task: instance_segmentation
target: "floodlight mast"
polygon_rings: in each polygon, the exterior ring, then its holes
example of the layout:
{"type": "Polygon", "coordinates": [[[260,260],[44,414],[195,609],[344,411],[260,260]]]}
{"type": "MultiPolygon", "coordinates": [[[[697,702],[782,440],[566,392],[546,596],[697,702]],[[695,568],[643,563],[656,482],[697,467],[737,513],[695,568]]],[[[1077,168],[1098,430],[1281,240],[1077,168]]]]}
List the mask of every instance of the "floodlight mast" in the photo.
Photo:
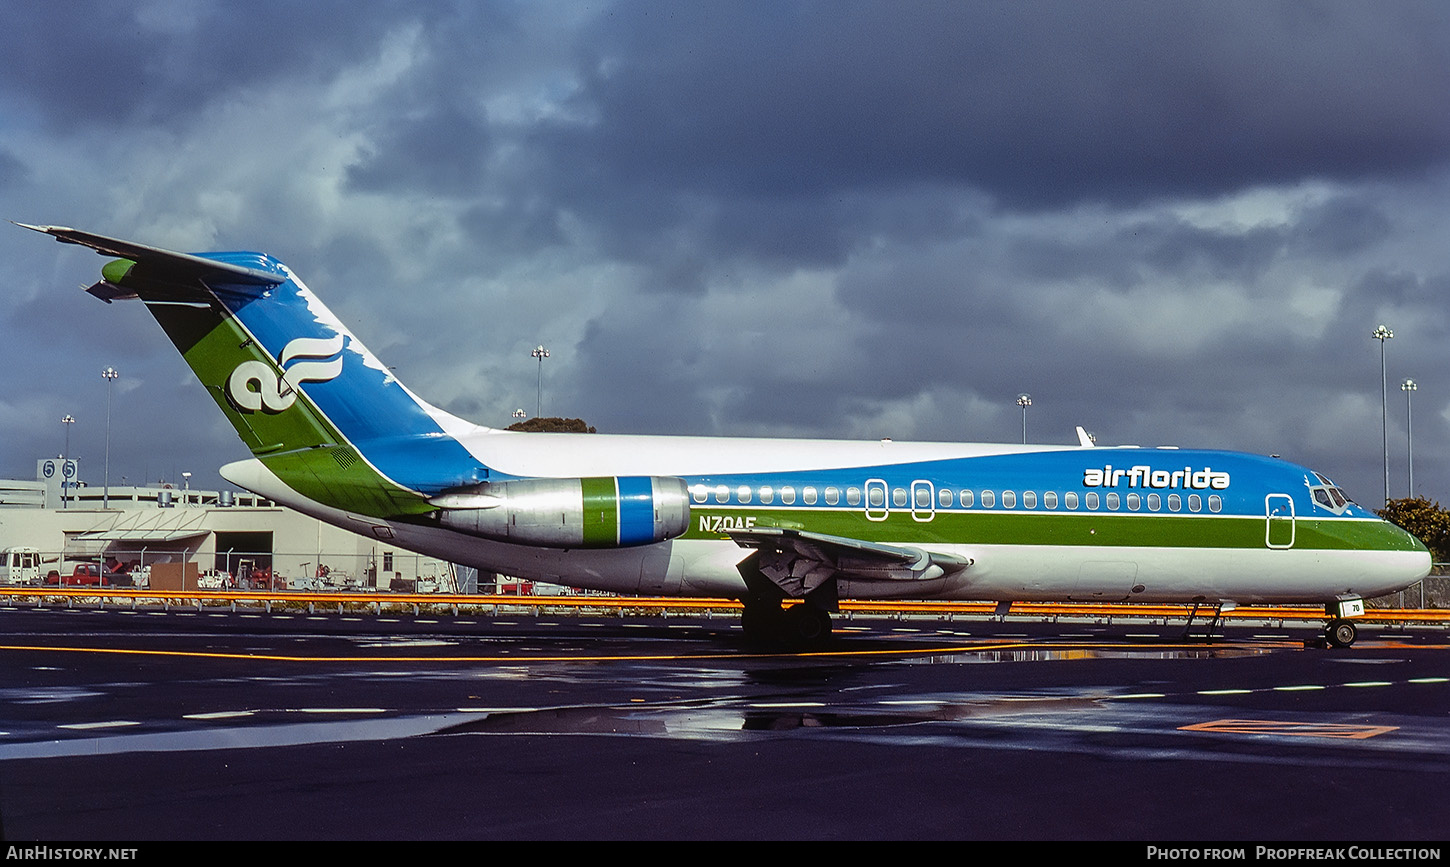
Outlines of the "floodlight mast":
{"type": "Polygon", "coordinates": [[[1377,326],[1372,334],[1372,338],[1380,340],[1381,346],[1382,402],[1383,469],[1384,473],[1384,502],[1388,503],[1390,499],[1389,482],[1388,437],[1387,418],[1387,382],[1385,348],[1385,342],[1394,336],[1393,331],[1382,324],[1377,326]]]}

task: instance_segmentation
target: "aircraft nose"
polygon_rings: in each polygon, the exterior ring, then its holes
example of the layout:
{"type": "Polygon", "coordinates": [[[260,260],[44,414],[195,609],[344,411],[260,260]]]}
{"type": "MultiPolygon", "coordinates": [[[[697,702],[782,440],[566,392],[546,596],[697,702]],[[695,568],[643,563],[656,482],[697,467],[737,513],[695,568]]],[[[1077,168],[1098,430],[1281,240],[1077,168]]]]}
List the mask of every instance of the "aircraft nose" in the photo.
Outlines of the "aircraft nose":
{"type": "Polygon", "coordinates": [[[1432,565],[1432,555],[1428,548],[1415,536],[1392,522],[1381,520],[1377,526],[1373,546],[1378,554],[1375,559],[1375,580],[1388,587],[1380,593],[1393,592],[1412,585],[1429,575],[1432,565]]]}

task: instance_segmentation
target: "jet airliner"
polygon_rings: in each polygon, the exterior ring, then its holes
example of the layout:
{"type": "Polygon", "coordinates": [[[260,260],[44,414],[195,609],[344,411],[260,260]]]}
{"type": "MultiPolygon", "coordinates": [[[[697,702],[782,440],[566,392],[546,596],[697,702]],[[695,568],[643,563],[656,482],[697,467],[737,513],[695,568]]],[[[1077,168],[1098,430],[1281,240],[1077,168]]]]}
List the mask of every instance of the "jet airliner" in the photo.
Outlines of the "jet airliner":
{"type": "Polygon", "coordinates": [[[1352,502],[1324,474],[1275,458],[1226,451],[1094,446],[967,444],[516,433],[476,425],[434,407],[403,386],[280,260],[261,252],[180,253],[63,227],[20,225],[113,257],[87,291],[107,302],[138,298],[158,321],[254,456],[220,469],[228,481],[321,520],[430,556],[524,578],[625,594],[730,597],[743,602],[743,627],[752,636],[809,643],[828,635],[842,598],[1159,602],[1222,608],[1247,603],[1323,604],[1329,644],[1351,645],[1364,599],[1406,588],[1429,573],[1431,555],[1413,536],[1352,502]]]}

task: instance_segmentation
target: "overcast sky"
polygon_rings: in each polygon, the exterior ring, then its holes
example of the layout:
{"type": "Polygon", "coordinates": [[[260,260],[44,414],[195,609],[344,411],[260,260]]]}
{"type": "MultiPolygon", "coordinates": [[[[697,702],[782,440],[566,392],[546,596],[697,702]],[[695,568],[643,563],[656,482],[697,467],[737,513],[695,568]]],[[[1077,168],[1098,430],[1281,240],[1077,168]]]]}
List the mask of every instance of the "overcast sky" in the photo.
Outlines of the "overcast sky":
{"type": "MultiPolygon", "coordinates": [[[[1370,332],[1387,324],[1391,496],[1406,494],[1406,377],[1414,378],[1415,479],[1419,492],[1450,503],[1450,3],[1434,2],[643,2],[17,2],[5,0],[0,51],[0,218],[70,226],[179,250],[259,249],[283,258],[413,390],[476,423],[505,427],[516,407],[535,414],[538,367],[529,350],[545,343],[543,414],[582,417],[603,432],[1020,441],[1019,392],[1030,392],[1029,439],[1068,444],[1081,424],[1107,443],[1171,444],[1278,454],[1320,469],[1370,506],[1383,497],[1379,343],[1370,332]]],[[[193,477],[193,486],[220,485],[214,468],[247,453],[144,308],[84,296],[104,259],[6,224],[0,242],[10,277],[0,319],[0,476],[31,479],[36,459],[64,449],[63,414],[75,416],[70,447],[92,485],[102,481],[107,366],[115,366],[111,480],[193,477]]]]}

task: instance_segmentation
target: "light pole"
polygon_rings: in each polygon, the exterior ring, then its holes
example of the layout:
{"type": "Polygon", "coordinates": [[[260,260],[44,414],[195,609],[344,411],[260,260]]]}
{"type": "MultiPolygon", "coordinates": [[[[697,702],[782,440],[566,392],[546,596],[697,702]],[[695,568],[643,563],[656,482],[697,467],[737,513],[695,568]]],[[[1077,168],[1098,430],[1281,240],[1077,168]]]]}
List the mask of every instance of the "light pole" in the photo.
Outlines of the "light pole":
{"type": "Polygon", "coordinates": [[[1389,503],[1389,473],[1387,419],[1387,381],[1385,357],[1385,342],[1394,336],[1392,331],[1382,324],[1377,326],[1372,335],[1381,342],[1382,400],[1383,465],[1384,471],[1384,502],[1389,503]]]}
{"type": "Polygon", "coordinates": [[[107,384],[107,402],[105,448],[105,464],[103,486],[103,509],[109,509],[109,443],[111,416],[111,400],[112,384],[119,374],[113,367],[107,367],[101,374],[107,384]]]}
{"type": "Polygon", "coordinates": [[[536,418],[542,417],[542,363],[543,359],[549,357],[549,351],[541,344],[536,347],[530,354],[538,360],[538,393],[536,411],[536,418]]]}
{"type": "Polygon", "coordinates": [[[193,473],[185,470],[182,474],[184,481],[183,503],[183,507],[189,506],[189,480],[193,473]]]}
{"type": "Polygon", "coordinates": [[[1016,400],[1017,405],[1022,408],[1022,441],[1024,445],[1027,443],[1027,409],[1032,403],[1031,396],[1026,393],[1020,393],[1016,400]]]}
{"type": "Polygon", "coordinates": [[[62,482],[62,509],[68,508],[68,476],[70,472],[69,467],[69,449],[70,427],[76,420],[68,414],[61,419],[65,432],[65,445],[61,470],[62,482]]]}
{"type": "Polygon", "coordinates": [[[1411,402],[1412,392],[1417,390],[1417,385],[1413,379],[1406,378],[1401,385],[1401,390],[1405,392],[1407,404],[1407,457],[1408,463],[1407,498],[1414,498],[1413,473],[1412,409],[1411,402]]]}

